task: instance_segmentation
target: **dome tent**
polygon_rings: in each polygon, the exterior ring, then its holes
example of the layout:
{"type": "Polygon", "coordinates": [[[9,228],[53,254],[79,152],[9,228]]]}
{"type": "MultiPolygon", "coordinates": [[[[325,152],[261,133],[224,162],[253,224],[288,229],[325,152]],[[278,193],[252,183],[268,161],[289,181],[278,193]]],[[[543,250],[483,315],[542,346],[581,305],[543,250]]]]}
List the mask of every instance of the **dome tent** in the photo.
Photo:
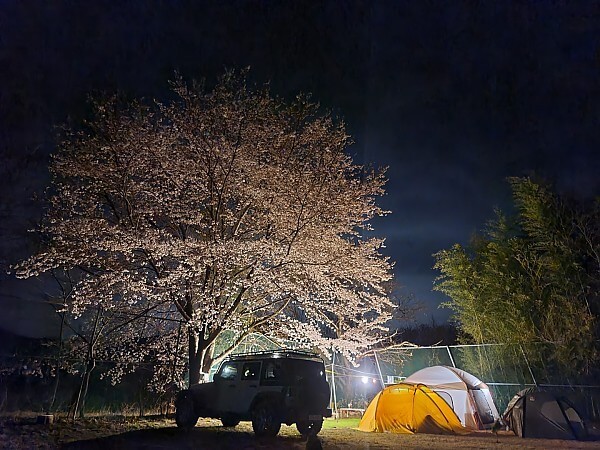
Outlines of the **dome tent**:
{"type": "Polygon", "coordinates": [[[418,383],[424,384],[437,393],[447,402],[457,415],[462,425],[472,430],[479,430],[491,427],[499,417],[498,412],[487,385],[470,373],[453,367],[441,366],[432,366],[420,370],[405,379],[405,382],[418,383]]]}
{"type": "Polygon", "coordinates": [[[424,385],[407,383],[401,383],[388,386],[378,393],[368,406],[358,427],[359,431],[372,432],[390,432],[404,434],[422,433],[443,434],[467,434],[468,430],[462,426],[456,414],[439,395],[424,385]]]}
{"type": "Polygon", "coordinates": [[[572,403],[563,395],[558,392],[548,391],[538,388],[528,388],[517,393],[509,403],[503,415],[503,419],[507,425],[517,436],[529,438],[561,439],[568,440],[585,439],[589,436],[584,422],[572,403]]]}

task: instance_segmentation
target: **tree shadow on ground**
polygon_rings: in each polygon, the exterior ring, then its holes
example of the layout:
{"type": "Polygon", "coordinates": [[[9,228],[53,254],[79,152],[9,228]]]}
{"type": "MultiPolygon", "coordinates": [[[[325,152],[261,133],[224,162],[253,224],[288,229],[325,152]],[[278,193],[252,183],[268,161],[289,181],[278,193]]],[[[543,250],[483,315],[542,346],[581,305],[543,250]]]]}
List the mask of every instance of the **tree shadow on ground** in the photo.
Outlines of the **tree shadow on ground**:
{"type": "Polygon", "coordinates": [[[299,436],[278,436],[271,438],[257,438],[253,433],[220,427],[198,427],[186,432],[174,427],[148,429],[125,432],[107,437],[85,440],[81,440],[65,444],[60,448],[72,450],[77,449],[119,450],[124,449],[152,450],[165,449],[210,449],[243,450],[258,449],[262,450],[289,449],[304,449],[306,444],[299,436]]]}

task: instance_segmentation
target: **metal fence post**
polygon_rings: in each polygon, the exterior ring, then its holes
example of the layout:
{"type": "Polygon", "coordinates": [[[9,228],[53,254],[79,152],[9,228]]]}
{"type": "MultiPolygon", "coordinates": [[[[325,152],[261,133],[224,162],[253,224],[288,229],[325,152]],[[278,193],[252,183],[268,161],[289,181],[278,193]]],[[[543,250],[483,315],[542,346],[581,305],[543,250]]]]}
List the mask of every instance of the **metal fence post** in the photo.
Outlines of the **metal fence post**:
{"type": "Polygon", "coordinates": [[[331,378],[331,383],[333,407],[333,412],[334,416],[337,420],[338,416],[337,401],[336,393],[335,378],[335,349],[332,353],[331,378]]]}
{"type": "Polygon", "coordinates": [[[454,360],[453,356],[451,352],[451,350],[449,346],[446,346],[447,351],[451,361],[453,367],[455,368],[457,367],[454,360]]]}
{"type": "Polygon", "coordinates": [[[382,372],[381,369],[377,355],[377,351],[373,351],[376,363],[380,378],[381,384],[381,388],[383,389],[385,388],[385,384],[383,378],[382,372]]]}
{"type": "Polygon", "coordinates": [[[519,344],[519,347],[527,365],[529,372],[533,382],[536,387],[538,386],[538,384],[535,378],[532,370],[530,365],[523,348],[521,344],[519,344]]]}

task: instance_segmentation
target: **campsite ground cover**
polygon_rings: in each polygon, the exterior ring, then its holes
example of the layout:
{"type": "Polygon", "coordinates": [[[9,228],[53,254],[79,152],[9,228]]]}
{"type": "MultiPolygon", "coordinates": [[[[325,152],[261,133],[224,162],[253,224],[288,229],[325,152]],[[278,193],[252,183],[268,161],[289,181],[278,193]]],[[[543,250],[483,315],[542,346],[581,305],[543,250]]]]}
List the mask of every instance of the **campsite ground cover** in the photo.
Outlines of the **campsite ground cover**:
{"type": "MultiPolygon", "coordinates": [[[[192,431],[185,433],[175,427],[173,420],[160,417],[135,418],[113,417],[95,417],[73,423],[61,418],[51,425],[36,425],[34,417],[2,417],[0,421],[0,449],[33,449],[142,449],[152,450],[165,449],[187,449],[284,450],[288,449],[303,450],[307,446],[294,427],[283,426],[279,436],[271,439],[258,439],[253,435],[250,422],[243,422],[235,428],[223,428],[219,421],[202,419],[192,431]]],[[[358,424],[356,419],[338,420],[327,420],[319,436],[324,450],[343,450],[364,449],[373,450],[396,449],[547,449],[551,448],[578,449],[600,449],[600,442],[581,442],[517,438],[511,433],[501,432],[498,437],[489,432],[480,432],[465,436],[446,436],[422,434],[416,435],[403,435],[384,433],[365,433],[352,429],[358,424]]]]}

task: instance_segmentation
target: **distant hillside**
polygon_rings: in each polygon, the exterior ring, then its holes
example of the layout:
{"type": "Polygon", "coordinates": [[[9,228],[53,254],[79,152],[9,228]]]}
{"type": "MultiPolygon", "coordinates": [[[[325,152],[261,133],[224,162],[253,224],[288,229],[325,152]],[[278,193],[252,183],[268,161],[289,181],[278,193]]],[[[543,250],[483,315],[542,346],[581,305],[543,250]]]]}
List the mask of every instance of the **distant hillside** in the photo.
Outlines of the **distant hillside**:
{"type": "Polygon", "coordinates": [[[25,355],[40,355],[48,352],[47,343],[51,342],[51,340],[46,338],[38,339],[18,335],[9,331],[0,329],[0,356],[25,355]]]}

